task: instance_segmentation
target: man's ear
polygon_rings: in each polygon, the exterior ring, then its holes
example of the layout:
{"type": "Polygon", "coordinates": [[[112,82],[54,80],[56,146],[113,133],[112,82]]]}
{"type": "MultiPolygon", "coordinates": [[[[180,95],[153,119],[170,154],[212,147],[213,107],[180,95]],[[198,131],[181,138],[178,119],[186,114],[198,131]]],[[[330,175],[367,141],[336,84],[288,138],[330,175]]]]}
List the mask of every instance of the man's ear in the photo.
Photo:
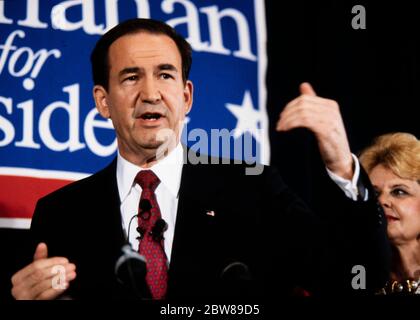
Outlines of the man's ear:
{"type": "Polygon", "coordinates": [[[110,118],[110,111],[109,106],[107,100],[107,92],[103,86],[99,85],[95,85],[93,89],[93,94],[97,110],[101,115],[102,117],[107,119],[110,118]]]}
{"type": "Polygon", "coordinates": [[[185,114],[188,114],[190,111],[192,107],[193,101],[193,83],[189,80],[187,80],[186,83],[184,90],[185,111],[185,114]]]}

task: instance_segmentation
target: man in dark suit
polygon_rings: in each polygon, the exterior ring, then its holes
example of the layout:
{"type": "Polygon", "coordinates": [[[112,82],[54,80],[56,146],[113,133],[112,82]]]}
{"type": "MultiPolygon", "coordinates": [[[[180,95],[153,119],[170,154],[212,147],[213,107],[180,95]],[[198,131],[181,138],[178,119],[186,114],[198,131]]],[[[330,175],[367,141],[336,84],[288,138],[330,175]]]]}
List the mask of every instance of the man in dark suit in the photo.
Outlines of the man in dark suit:
{"type": "Polygon", "coordinates": [[[334,101],[317,97],[310,84],[301,84],[301,96],[289,103],[281,115],[277,130],[284,131],[299,127],[308,128],[315,134],[321,155],[338,195],[342,200],[339,207],[317,215],[313,214],[283,182],[274,168],[264,167],[259,175],[247,175],[245,165],[211,165],[215,160],[196,155],[182,148],[179,141],[185,115],[192,106],[193,86],[188,77],[191,61],[191,49],[188,43],[171,28],[161,22],[144,19],[133,19],[125,22],[107,32],[98,42],[91,57],[95,87],[93,91],[97,108],[101,115],[113,121],[118,141],[118,155],[111,165],[94,175],[65,187],[39,200],[32,220],[31,231],[36,245],[34,261],[14,275],[12,294],[19,299],[53,299],[63,295],[74,298],[130,298],[132,293],[117,280],[114,269],[122,247],[127,241],[146,258],[147,267],[146,282],[148,290],[143,298],[186,299],[212,297],[276,297],[283,294],[304,294],[354,290],[352,266],[364,265],[368,279],[368,289],[373,290],[386,280],[387,248],[384,215],[377,211],[375,200],[368,181],[350,150],[338,106],[334,101]],[[154,229],[163,218],[167,226],[163,239],[155,236],[154,229]],[[57,265],[63,280],[57,285],[57,265]]]}

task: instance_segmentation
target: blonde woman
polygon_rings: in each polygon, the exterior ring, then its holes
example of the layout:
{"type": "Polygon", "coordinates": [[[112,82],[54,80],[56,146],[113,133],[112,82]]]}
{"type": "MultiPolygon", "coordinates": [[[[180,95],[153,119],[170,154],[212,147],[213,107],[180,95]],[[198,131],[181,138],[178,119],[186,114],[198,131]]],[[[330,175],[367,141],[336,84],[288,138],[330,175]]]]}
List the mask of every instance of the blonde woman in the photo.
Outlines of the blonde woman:
{"type": "Polygon", "coordinates": [[[377,193],[379,201],[384,210],[388,223],[387,232],[393,248],[392,269],[390,280],[380,293],[384,294],[399,293],[420,294],[420,141],[413,135],[406,133],[393,133],[383,135],[377,138],[374,143],[363,151],[360,158],[361,162],[368,174],[377,193]]]}

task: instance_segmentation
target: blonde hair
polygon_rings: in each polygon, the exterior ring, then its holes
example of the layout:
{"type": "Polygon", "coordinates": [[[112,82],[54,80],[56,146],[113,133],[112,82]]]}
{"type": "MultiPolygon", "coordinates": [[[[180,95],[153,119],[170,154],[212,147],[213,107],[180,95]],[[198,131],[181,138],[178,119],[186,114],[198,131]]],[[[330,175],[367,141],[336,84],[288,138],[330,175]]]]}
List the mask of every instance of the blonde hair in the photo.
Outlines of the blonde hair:
{"type": "Polygon", "coordinates": [[[362,165],[369,174],[377,165],[382,165],[392,171],[396,175],[404,179],[416,180],[420,185],[420,141],[412,134],[398,132],[396,133],[385,134],[378,137],[374,140],[373,144],[362,151],[360,157],[360,161],[362,165]]]}

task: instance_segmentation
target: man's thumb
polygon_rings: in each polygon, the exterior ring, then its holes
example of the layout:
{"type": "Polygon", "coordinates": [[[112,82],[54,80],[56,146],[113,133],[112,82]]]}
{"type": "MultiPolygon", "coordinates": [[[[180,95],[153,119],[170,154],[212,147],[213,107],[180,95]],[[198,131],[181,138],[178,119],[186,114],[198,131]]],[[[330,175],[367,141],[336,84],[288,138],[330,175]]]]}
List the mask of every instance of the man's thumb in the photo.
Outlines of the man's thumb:
{"type": "Polygon", "coordinates": [[[305,82],[300,85],[300,90],[301,94],[304,94],[312,96],[316,96],[316,93],[312,87],[310,83],[306,82],[305,82]]]}
{"type": "Polygon", "coordinates": [[[39,243],[35,251],[34,258],[34,260],[44,259],[48,258],[48,251],[47,246],[45,243],[41,242],[42,243],[39,243]]]}

